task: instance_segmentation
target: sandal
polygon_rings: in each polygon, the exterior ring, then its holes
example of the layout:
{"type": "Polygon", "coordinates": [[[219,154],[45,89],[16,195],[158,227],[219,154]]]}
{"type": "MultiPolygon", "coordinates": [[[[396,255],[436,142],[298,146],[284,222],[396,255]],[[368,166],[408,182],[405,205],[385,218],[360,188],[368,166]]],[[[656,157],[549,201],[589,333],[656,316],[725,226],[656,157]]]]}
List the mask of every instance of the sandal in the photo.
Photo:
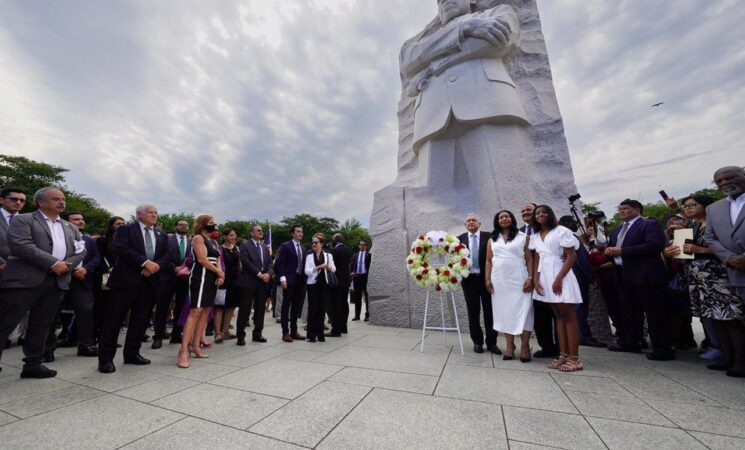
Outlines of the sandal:
{"type": "Polygon", "coordinates": [[[578,356],[570,356],[566,361],[559,369],[560,371],[565,372],[574,372],[578,371],[583,370],[583,363],[579,360],[578,356]]]}
{"type": "Polygon", "coordinates": [[[559,356],[552,361],[552,363],[548,364],[547,367],[551,369],[558,369],[564,365],[567,361],[569,357],[567,354],[560,354],[559,356]]]}
{"type": "Polygon", "coordinates": [[[228,331],[223,333],[223,337],[225,340],[229,340],[236,339],[236,335],[233,334],[228,331]]]}
{"type": "Polygon", "coordinates": [[[202,348],[212,348],[212,344],[210,342],[206,341],[200,341],[199,347],[202,348]]]}
{"type": "Polygon", "coordinates": [[[217,333],[215,336],[214,342],[218,344],[222,344],[224,340],[223,341],[223,337],[221,333],[217,333]]]}
{"type": "Polygon", "coordinates": [[[209,356],[192,346],[189,346],[189,352],[194,354],[198,359],[205,359],[209,358],[209,356]]]}

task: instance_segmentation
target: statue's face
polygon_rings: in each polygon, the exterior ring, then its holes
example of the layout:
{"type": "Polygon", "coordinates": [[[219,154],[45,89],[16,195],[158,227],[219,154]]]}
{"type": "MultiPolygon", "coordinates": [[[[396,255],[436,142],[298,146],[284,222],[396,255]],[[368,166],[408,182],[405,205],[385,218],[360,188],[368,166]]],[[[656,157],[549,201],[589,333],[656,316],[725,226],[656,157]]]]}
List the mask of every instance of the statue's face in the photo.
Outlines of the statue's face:
{"type": "Polygon", "coordinates": [[[450,20],[468,13],[471,11],[471,0],[438,0],[438,14],[443,25],[449,22],[450,20]]]}

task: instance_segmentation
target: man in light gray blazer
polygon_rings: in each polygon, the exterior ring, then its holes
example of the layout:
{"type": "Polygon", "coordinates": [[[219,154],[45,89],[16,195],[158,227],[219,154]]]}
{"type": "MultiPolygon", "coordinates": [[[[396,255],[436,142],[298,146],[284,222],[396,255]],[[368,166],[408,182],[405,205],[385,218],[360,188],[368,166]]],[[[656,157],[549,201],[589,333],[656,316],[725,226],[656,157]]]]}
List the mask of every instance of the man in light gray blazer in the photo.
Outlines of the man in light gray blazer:
{"type": "MultiPolygon", "coordinates": [[[[705,238],[708,245],[726,267],[730,283],[741,299],[745,300],[745,170],[741,167],[729,166],[718,169],[714,175],[714,180],[718,187],[727,197],[707,207],[707,223],[705,238]]],[[[724,361],[723,368],[730,367],[725,374],[735,377],[745,377],[745,326],[741,320],[731,320],[729,321],[717,321],[717,334],[724,353],[729,361],[724,361]]]]}
{"type": "Polygon", "coordinates": [[[60,218],[60,214],[65,208],[65,196],[58,188],[47,187],[37,191],[34,198],[38,209],[34,213],[16,215],[8,227],[7,240],[10,251],[7,264],[0,282],[0,342],[4,342],[26,313],[30,311],[29,322],[23,349],[25,357],[21,378],[47,378],[56,376],[56,372],[42,365],[45,343],[50,324],[54,319],[64,293],[70,287],[71,271],[81,263],[86,253],[81,234],[75,226],[60,218]]]}

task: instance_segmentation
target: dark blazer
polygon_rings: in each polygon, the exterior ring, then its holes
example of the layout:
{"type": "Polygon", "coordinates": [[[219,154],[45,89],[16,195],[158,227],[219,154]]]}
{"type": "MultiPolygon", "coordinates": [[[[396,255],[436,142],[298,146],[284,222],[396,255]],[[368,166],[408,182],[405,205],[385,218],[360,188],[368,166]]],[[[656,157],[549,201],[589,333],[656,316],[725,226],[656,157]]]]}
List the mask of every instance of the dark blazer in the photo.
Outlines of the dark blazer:
{"type": "Polygon", "coordinates": [[[82,237],[85,242],[86,255],[83,261],[83,268],[85,268],[87,273],[82,283],[89,289],[92,289],[93,285],[93,279],[101,263],[101,257],[97,248],[96,241],[89,235],[83,235],[82,237]]]}
{"type": "Polygon", "coordinates": [[[169,251],[171,262],[173,265],[172,269],[164,272],[162,269],[158,272],[159,281],[170,281],[175,279],[175,268],[180,266],[183,264],[183,260],[191,254],[191,237],[186,237],[186,243],[184,259],[181,259],[180,254],[178,237],[175,233],[174,235],[167,235],[168,239],[169,251]]]}
{"type": "MultiPolygon", "coordinates": [[[[357,262],[359,258],[359,251],[353,254],[348,266],[350,272],[357,272],[357,262]]],[[[369,274],[370,270],[371,260],[371,252],[366,252],[365,258],[365,262],[366,274],[369,274]]]]}
{"type": "Polygon", "coordinates": [[[576,252],[577,258],[572,268],[572,270],[580,285],[588,285],[596,278],[589,258],[589,255],[584,245],[576,237],[579,246],[576,252]]]}
{"type": "Polygon", "coordinates": [[[279,282],[281,277],[285,277],[288,284],[292,284],[305,281],[304,267],[303,267],[306,250],[302,245],[300,245],[302,260],[301,259],[300,275],[297,274],[298,266],[298,262],[296,254],[294,241],[290,240],[281,244],[278,251],[274,266],[274,271],[279,282]]]}
{"type": "Polygon", "coordinates": [[[237,287],[253,287],[260,283],[264,283],[257,277],[263,273],[267,273],[274,278],[274,270],[271,264],[271,259],[268,248],[263,242],[259,244],[261,249],[258,249],[252,239],[248,239],[239,246],[242,270],[239,274],[236,284],[237,287]],[[261,251],[261,256],[258,252],[261,251]]]}
{"type": "MultiPolygon", "coordinates": [[[[489,232],[479,231],[479,254],[478,256],[479,266],[481,270],[481,276],[485,276],[486,257],[487,253],[487,248],[488,242],[491,236],[489,232]]],[[[459,241],[466,246],[470,250],[470,241],[468,231],[458,236],[459,241]]],[[[473,258],[473,255],[470,256],[473,258]]]]}
{"type": "MultiPolygon", "coordinates": [[[[640,217],[627,231],[622,244],[621,255],[623,266],[624,276],[633,283],[637,285],[651,285],[668,284],[668,273],[661,254],[666,244],[665,233],[657,220],[640,217]]],[[[613,232],[608,245],[615,248],[622,226],[618,226],[613,232]]]]}
{"type": "MultiPolygon", "coordinates": [[[[114,237],[113,246],[118,258],[107,283],[108,288],[133,288],[139,286],[144,278],[141,274],[142,266],[147,260],[144,241],[139,222],[134,222],[123,225],[118,228],[114,237]]],[[[151,281],[157,281],[160,274],[166,271],[175,272],[174,257],[171,251],[166,233],[155,228],[155,249],[153,261],[160,266],[159,272],[149,277],[151,281]]]]}
{"type": "Polygon", "coordinates": [[[0,213],[0,265],[7,263],[7,259],[10,254],[10,249],[7,242],[7,235],[8,223],[5,218],[4,214],[0,213]]]}
{"type": "MultiPolygon", "coordinates": [[[[53,245],[50,228],[47,224],[41,211],[16,215],[8,227],[7,240],[11,254],[8,258],[8,262],[0,283],[0,288],[32,288],[40,285],[44,280],[57,260],[52,254],[53,245]]],[[[61,220],[66,240],[66,255],[64,261],[69,262],[73,268],[83,261],[86,254],[85,249],[75,254],[75,242],[82,242],[82,236],[77,227],[65,220],[61,220]]],[[[60,289],[67,290],[71,279],[71,271],[57,277],[57,284],[60,289]]]]}
{"type": "MultiPolygon", "coordinates": [[[[340,285],[349,284],[351,279],[350,274],[351,252],[344,244],[339,244],[331,250],[336,267],[336,275],[340,285]]],[[[369,261],[368,264],[368,269],[369,267],[369,261]]]]}

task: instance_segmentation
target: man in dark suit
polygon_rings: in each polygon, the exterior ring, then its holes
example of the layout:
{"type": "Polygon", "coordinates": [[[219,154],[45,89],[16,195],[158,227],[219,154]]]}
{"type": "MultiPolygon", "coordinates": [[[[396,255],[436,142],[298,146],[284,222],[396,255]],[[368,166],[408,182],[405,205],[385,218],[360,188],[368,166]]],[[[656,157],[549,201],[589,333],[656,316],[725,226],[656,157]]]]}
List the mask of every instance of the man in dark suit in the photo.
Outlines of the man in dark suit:
{"type": "Polygon", "coordinates": [[[162,340],[168,337],[166,329],[166,324],[172,300],[174,302],[173,312],[174,322],[171,338],[171,343],[181,343],[181,328],[177,323],[187,295],[189,286],[188,277],[179,278],[176,275],[182,267],[184,261],[191,253],[191,239],[188,235],[189,223],[185,220],[179,220],[176,224],[176,234],[168,236],[169,249],[172,260],[173,270],[159,272],[159,277],[157,285],[155,314],[154,319],[154,335],[151,349],[158,349],[162,347],[162,340]]]}
{"type": "Polygon", "coordinates": [[[334,337],[339,337],[344,333],[348,332],[347,328],[349,309],[348,297],[351,280],[349,267],[351,260],[351,252],[344,244],[344,236],[337,232],[333,237],[333,247],[331,251],[336,267],[335,273],[339,283],[338,287],[332,290],[330,298],[330,307],[328,311],[332,327],[331,332],[325,336],[334,337]]]}
{"type": "Polygon", "coordinates": [[[623,224],[615,229],[604,255],[613,258],[620,287],[621,299],[622,327],[617,345],[610,346],[608,350],[640,353],[643,336],[644,314],[646,314],[652,347],[652,352],[646,356],[651,360],[670,360],[676,358],[672,345],[673,335],[670,322],[670,314],[665,305],[665,289],[669,278],[661,253],[667,242],[661,225],[655,220],[641,217],[644,208],[639,201],[627,199],[621,202],[618,211],[623,224]]]}
{"type": "MultiPolygon", "coordinates": [[[[2,277],[2,272],[5,268],[10,252],[7,241],[7,231],[10,221],[19,213],[26,203],[26,196],[24,191],[16,188],[5,188],[0,193],[0,277],[2,277]]],[[[0,347],[5,345],[5,342],[0,342],[0,347]]]]}
{"type": "Polygon", "coordinates": [[[116,370],[113,360],[116,353],[117,340],[122,322],[126,315],[127,311],[131,311],[123,353],[124,364],[146,365],[151,362],[139,354],[143,336],[147,326],[152,305],[156,297],[156,291],[159,271],[174,271],[173,259],[168,243],[167,235],[155,227],[158,215],[156,207],[151,204],[143,204],[136,208],[136,221],[119,227],[116,232],[113,243],[117,259],[107,284],[111,291],[109,297],[110,305],[105,317],[99,345],[99,371],[103,373],[111,373],[116,370]]]}
{"type": "MultiPolygon", "coordinates": [[[[93,357],[98,355],[93,338],[93,276],[101,261],[100,255],[94,240],[90,235],[82,234],[82,239],[85,243],[86,255],[81,265],[73,269],[71,282],[67,297],[72,306],[75,313],[74,319],[70,326],[68,341],[77,342],[78,356],[93,357]]],[[[53,324],[50,328],[45,351],[46,360],[52,359],[53,352],[57,344],[55,337],[55,325],[53,324]]],[[[68,222],[76,226],[81,233],[85,230],[85,222],[83,214],[79,212],[70,212],[66,214],[68,222]]]]}
{"type": "Polygon", "coordinates": [[[290,229],[292,240],[280,244],[274,267],[274,272],[279,278],[280,285],[283,290],[283,298],[281,310],[281,323],[284,342],[292,342],[292,340],[304,340],[305,336],[300,335],[297,331],[297,318],[302,307],[305,288],[304,260],[306,251],[301,242],[303,235],[303,228],[295,223],[290,229]]]}
{"type": "MultiPolygon", "coordinates": [[[[533,299],[534,317],[534,332],[540,349],[535,352],[533,356],[537,358],[552,358],[559,355],[559,350],[555,333],[555,324],[554,315],[549,304],[545,302],[533,299]]],[[[524,225],[518,229],[529,237],[533,234],[532,222],[533,224],[533,213],[537,205],[534,203],[526,203],[521,208],[521,217],[524,223],[524,225]]],[[[533,257],[534,265],[538,258],[533,257]]]]}
{"type": "Polygon", "coordinates": [[[366,311],[364,321],[369,321],[369,296],[367,290],[368,276],[371,263],[371,255],[367,250],[367,244],[365,240],[360,240],[359,245],[359,251],[353,255],[350,263],[349,268],[354,290],[352,297],[355,306],[355,315],[353,321],[360,320],[362,299],[364,297],[366,311]]]}
{"type": "Polygon", "coordinates": [[[254,325],[252,341],[261,343],[268,342],[262,333],[264,327],[265,305],[271,290],[271,286],[274,276],[269,250],[263,242],[263,230],[261,225],[254,225],[249,232],[250,239],[243,242],[240,246],[240,259],[242,269],[236,283],[239,299],[239,312],[237,320],[237,345],[241,346],[245,345],[246,327],[248,323],[252,307],[254,311],[254,325]]]}
{"type": "Polygon", "coordinates": [[[467,232],[457,236],[461,243],[468,247],[471,253],[472,265],[469,276],[463,279],[461,283],[466,301],[469,323],[470,335],[474,345],[474,352],[483,353],[484,342],[490,352],[496,354],[502,354],[496,343],[498,334],[493,327],[493,321],[491,297],[486,288],[484,270],[486,263],[487,246],[490,238],[490,233],[480,231],[481,223],[477,215],[469,213],[464,222],[467,232]],[[486,337],[484,339],[484,331],[481,327],[481,311],[483,307],[484,326],[486,337]]]}
{"type": "Polygon", "coordinates": [[[65,208],[65,196],[59,189],[48,187],[35,192],[35,200],[38,210],[32,213],[17,215],[12,219],[7,232],[7,242],[11,252],[0,283],[0,342],[5,343],[9,335],[26,313],[30,312],[27,332],[23,347],[25,358],[21,378],[47,378],[56,376],[56,372],[42,365],[45,343],[50,325],[54,318],[65,291],[69,289],[71,270],[79,265],[86,256],[85,246],[80,233],[75,226],[60,218],[60,214],[65,208]]]}

